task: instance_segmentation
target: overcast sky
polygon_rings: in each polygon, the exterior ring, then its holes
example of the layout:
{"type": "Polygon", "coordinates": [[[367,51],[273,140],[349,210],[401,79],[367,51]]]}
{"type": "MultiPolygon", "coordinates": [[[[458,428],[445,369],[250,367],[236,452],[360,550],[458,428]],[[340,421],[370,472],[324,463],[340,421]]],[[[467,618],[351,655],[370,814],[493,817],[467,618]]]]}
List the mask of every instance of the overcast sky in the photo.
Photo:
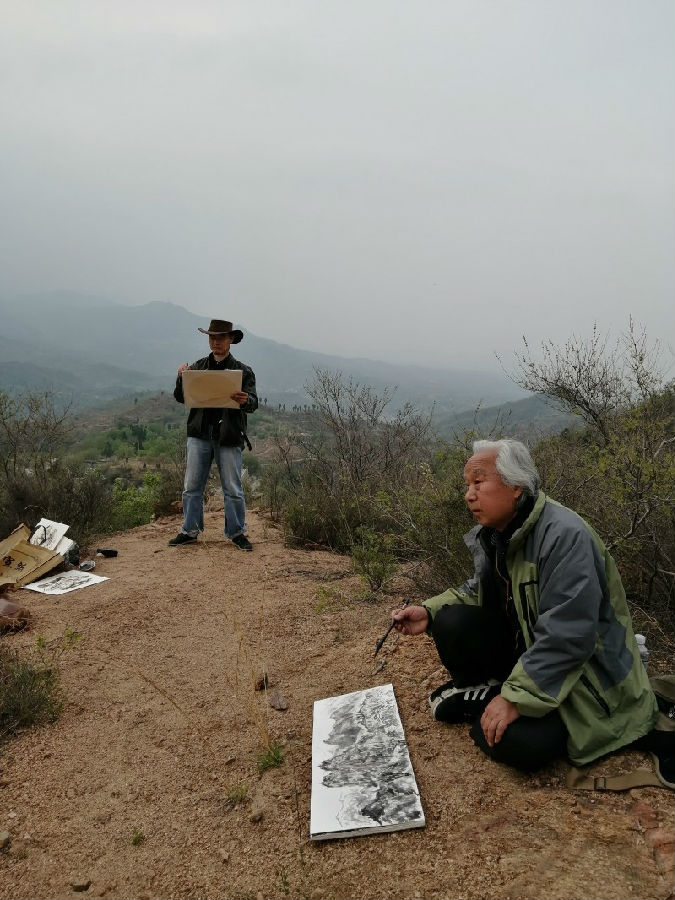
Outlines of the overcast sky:
{"type": "Polygon", "coordinates": [[[262,336],[312,350],[453,367],[493,368],[495,352],[509,354],[525,333],[531,342],[589,334],[594,320],[617,333],[632,315],[656,338],[672,334],[675,261],[675,4],[670,0],[190,0],[0,0],[0,184],[0,294],[64,289],[103,295],[128,304],[167,299],[205,317],[230,318],[262,336]]]}

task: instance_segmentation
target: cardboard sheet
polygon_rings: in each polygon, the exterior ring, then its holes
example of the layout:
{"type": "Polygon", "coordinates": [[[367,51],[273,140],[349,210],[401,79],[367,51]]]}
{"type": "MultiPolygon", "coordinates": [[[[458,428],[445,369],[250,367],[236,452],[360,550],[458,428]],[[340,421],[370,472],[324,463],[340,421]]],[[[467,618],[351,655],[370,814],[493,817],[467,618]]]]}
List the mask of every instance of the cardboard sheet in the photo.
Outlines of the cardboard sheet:
{"type": "Polygon", "coordinates": [[[29,528],[23,523],[15,529],[9,536],[0,542],[0,583],[9,583],[19,587],[24,585],[40,577],[63,562],[63,557],[57,552],[33,545],[29,540],[31,534],[29,528]]]}
{"type": "Polygon", "coordinates": [[[242,381],[242,370],[185,370],[182,375],[183,392],[185,405],[191,408],[219,408],[240,409],[240,405],[230,398],[232,394],[241,391],[242,381]]]}

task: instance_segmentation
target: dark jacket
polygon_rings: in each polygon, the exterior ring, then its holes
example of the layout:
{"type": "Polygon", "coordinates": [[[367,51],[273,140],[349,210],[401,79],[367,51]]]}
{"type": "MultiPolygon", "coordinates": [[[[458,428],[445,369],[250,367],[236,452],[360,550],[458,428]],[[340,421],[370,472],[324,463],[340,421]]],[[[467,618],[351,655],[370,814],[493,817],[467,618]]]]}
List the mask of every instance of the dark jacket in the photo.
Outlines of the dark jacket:
{"type": "MultiPolygon", "coordinates": [[[[218,368],[242,370],[242,391],[248,394],[248,400],[240,410],[227,409],[215,410],[199,408],[190,408],[187,421],[187,436],[211,440],[211,422],[220,420],[218,438],[220,446],[243,448],[247,439],[247,413],[252,413],[258,408],[255,375],[252,369],[229,354],[220,366],[216,365],[213,355],[209,354],[190,365],[190,369],[197,370],[217,369],[218,368]]],[[[178,375],[173,397],[180,403],[184,403],[182,376],[178,375]]]]}
{"type": "MultiPolygon", "coordinates": [[[[503,685],[501,695],[518,706],[519,713],[538,718],[557,708],[568,731],[568,754],[575,764],[586,764],[601,755],[617,749],[650,732],[659,713],[634,636],[622,582],[613,559],[595,531],[581,517],[539,492],[530,515],[510,539],[505,559],[511,584],[511,595],[526,648],[503,685]]],[[[424,603],[432,617],[443,605],[459,603],[484,605],[488,556],[481,540],[481,526],[477,526],[464,538],[475,562],[475,576],[458,589],[452,589],[424,603]]]]}

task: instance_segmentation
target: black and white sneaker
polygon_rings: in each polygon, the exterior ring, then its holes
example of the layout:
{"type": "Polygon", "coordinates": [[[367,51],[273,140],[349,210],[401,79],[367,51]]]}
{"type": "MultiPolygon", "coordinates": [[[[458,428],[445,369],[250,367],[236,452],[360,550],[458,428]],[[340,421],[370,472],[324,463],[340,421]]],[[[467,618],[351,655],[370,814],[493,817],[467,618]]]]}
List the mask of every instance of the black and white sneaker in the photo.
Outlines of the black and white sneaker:
{"type": "Polygon", "coordinates": [[[492,678],[485,683],[470,686],[456,687],[452,680],[433,691],[429,697],[429,701],[434,719],[448,723],[458,723],[466,721],[473,721],[483,710],[494,696],[500,693],[501,684],[492,678]]]}

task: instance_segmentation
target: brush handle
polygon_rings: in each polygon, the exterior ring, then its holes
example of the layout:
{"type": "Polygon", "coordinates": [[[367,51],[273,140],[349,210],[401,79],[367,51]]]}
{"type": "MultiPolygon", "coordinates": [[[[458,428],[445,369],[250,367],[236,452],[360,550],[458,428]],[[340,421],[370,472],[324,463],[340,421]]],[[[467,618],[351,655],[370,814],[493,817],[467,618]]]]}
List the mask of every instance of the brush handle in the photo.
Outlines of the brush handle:
{"type": "Polygon", "coordinates": [[[394,626],[396,622],[392,621],[392,622],[387,629],[384,635],[379,640],[376,645],[374,656],[376,656],[379,651],[382,647],[388,637],[394,626]]]}
{"type": "MultiPolygon", "coordinates": [[[[376,645],[374,656],[376,656],[379,651],[382,647],[395,625],[398,624],[393,619],[383,636],[379,640],[376,645]]],[[[410,600],[405,600],[400,607],[401,609],[410,604],[410,600]]]]}

